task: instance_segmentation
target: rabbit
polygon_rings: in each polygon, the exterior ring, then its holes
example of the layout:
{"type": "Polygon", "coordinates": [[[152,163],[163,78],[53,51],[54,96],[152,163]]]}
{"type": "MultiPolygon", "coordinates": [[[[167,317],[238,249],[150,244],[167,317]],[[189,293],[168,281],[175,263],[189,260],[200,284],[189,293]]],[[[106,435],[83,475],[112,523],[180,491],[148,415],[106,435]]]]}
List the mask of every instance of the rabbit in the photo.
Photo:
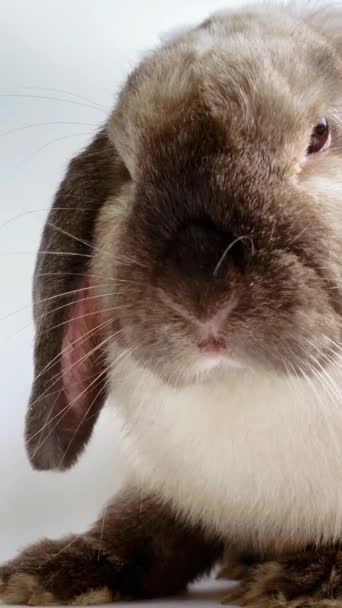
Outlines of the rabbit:
{"type": "Polygon", "coordinates": [[[0,597],[3,603],[88,605],[177,594],[224,559],[241,560],[241,584],[223,600],[255,608],[342,607],[342,416],[341,411],[342,243],[342,13],[336,5],[323,8],[262,4],[217,12],[199,24],[175,34],[145,56],[123,86],[111,115],[88,147],[71,161],[46,221],[36,265],[34,283],[35,373],[26,422],[26,446],[33,468],[40,470],[65,470],[72,466],[83,452],[105,401],[113,403],[123,424],[123,443],[129,468],[126,481],[96,523],[81,536],[39,541],[0,568],[0,597]]]}

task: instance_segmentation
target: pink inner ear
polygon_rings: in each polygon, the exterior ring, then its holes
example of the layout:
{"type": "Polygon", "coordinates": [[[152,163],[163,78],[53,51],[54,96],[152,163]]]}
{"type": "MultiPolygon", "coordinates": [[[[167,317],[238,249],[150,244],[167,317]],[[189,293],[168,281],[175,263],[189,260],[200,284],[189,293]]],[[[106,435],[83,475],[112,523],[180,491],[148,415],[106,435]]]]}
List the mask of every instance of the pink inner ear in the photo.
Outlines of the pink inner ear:
{"type": "Polygon", "coordinates": [[[103,357],[100,346],[103,339],[101,328],[101,322],[97,304],[98,300],[96,290],[90,284],[87,276],[82,281],[73,303],[70,307],[69,320],[66,327],[62,343],[61,358],[61,366],[64,394],[67,402],[76,416],[81,418],[88,413],[92,405],[90,398],[95,399],[94,390],[97,384],[97,380],[103,379],[101,375],[103,368],[103,357]]]}
{"type": "MultiPolygon", "coordinates": [[[[67,312],[68,321],[58,326],[64,328],[60,357],[54,367],[48,368],[49,376],[42,392],[40,383],[35,383],[32,400],[35,407],[30,406],[26,429],[27,445],[31,461],[36,468],[43,470],[56,468],[63,469],[70,467],[76,460],[90,438],[95,423],[106,396],[106,375],[105,355],[103,346],[106,340],[102,331],[104,324],[98,309],[98,297],[96,291],[90,284],[89,277],[84,277],[71,303],[63,311],[67,312]],[[49,386],[53,386],[54,392],[52,398],[49,386]]],[[[55,338],[51,327],[51,333],[48,337],[49,342],[55,338]]]]}

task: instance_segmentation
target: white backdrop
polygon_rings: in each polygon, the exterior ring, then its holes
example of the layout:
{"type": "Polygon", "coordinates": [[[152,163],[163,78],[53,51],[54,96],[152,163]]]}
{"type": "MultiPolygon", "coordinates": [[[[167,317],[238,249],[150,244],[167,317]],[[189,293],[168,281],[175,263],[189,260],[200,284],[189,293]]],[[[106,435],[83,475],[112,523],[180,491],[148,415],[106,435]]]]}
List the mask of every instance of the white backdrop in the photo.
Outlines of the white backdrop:
{"type": "Polygon", "coordinates": [[[212,11],[228,5],[224,0],[0,0],[0,285],[0,381],[1,393],[0,416],[0,560],[10,557],[21,547],[41,536],[57,536],[65,532],[78,531],[95,518],[105,501],[115,490],[124,474],[124,461],[119,449],[119,438],[112,409],[107,408],[101,417],[89,449],[75,468],[70,473],[58,474],[32,472],[27,461],[23,443],[23,426],[32,373],[31,281],[34,259],[45,214],[68,161],[90,138],[105,118],[113,103],[120,84],[143,52],[158,43],[159,34],[173,27],[199,21],[212,11]]]}

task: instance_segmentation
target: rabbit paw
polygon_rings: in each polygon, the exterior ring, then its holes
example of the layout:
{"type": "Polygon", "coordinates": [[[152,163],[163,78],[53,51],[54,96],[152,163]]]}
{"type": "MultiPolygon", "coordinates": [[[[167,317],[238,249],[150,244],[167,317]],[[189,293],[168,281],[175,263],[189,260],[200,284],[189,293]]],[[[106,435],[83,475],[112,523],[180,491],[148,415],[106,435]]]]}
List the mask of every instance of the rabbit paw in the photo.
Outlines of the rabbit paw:
{"type": "Polygon", "coordinates": [[[300,553],[274,561],[266,562],[257,566],[244,578],[239,586],[235,588],[223,600],[223,604],[236,604],[243,607],[252,608],[342,608],[342,553],[339,549],[328,548],[300,553]]]}
{"type": "Polygon", "coordinates": [[[67,542],[65,548],[55,541],[42,541],[0,568],[0,603],[37,606],[42,605],[76,605],[80,606],[111,603],[119,598],[118,594],[109,586],[115,579],[115,567],[104,558],[84,545],[81,541],[69,546],[67,542]]]}

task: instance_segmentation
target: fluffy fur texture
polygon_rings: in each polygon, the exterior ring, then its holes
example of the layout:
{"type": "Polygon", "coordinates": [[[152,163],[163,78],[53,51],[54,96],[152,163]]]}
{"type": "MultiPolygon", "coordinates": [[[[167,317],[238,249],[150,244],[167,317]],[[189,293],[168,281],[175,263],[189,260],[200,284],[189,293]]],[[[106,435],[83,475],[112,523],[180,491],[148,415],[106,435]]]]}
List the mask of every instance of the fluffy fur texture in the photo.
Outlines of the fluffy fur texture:
{"type": "Polygon", "coordinates": [[[273,560],[248,573],[242,599],[249,606],[293,606],[301,594],[318,597],[322,608],[332,599],[342,601],[339,544],[342,540],[341,466],[342,438],[341,394],[342,262],[342,15],[337,8],[310,10],[263,5],[215,15],[199,26],[171,38],[142,62],[129,78],[107,123],[92,144],[71,164],[48,218],[38,259],[35,286],[37,337],[35,355],[36,373],[27,420],[27,444],[35,468],[66,468],[74,462],[86,444],[106,395],[117,403],[122,419],[131,471],[129,497],[116,497],[101,537],[105,556],[98,571],[94,565],[101,525],[61,552],[61,545],[38,545],[4,568],[1,592],[7,601],[102,601],[119,594],[148,597],[178,591],[224,556],[224,548],[273,560]],[[329,148],[309,155],[311,134],[324,117],[332,134],[329,148]],[[284,588],[283,579],[292,581],[293,564],[289,552],[297,552],[298,580],[284,588]],[[148,511],[138,508],[139,496],[146,496],[148,511]],[[310,562],[315,576],[307,584],[310,562]],[[304,553],[310,545],[316,553],[304,553]]]}

